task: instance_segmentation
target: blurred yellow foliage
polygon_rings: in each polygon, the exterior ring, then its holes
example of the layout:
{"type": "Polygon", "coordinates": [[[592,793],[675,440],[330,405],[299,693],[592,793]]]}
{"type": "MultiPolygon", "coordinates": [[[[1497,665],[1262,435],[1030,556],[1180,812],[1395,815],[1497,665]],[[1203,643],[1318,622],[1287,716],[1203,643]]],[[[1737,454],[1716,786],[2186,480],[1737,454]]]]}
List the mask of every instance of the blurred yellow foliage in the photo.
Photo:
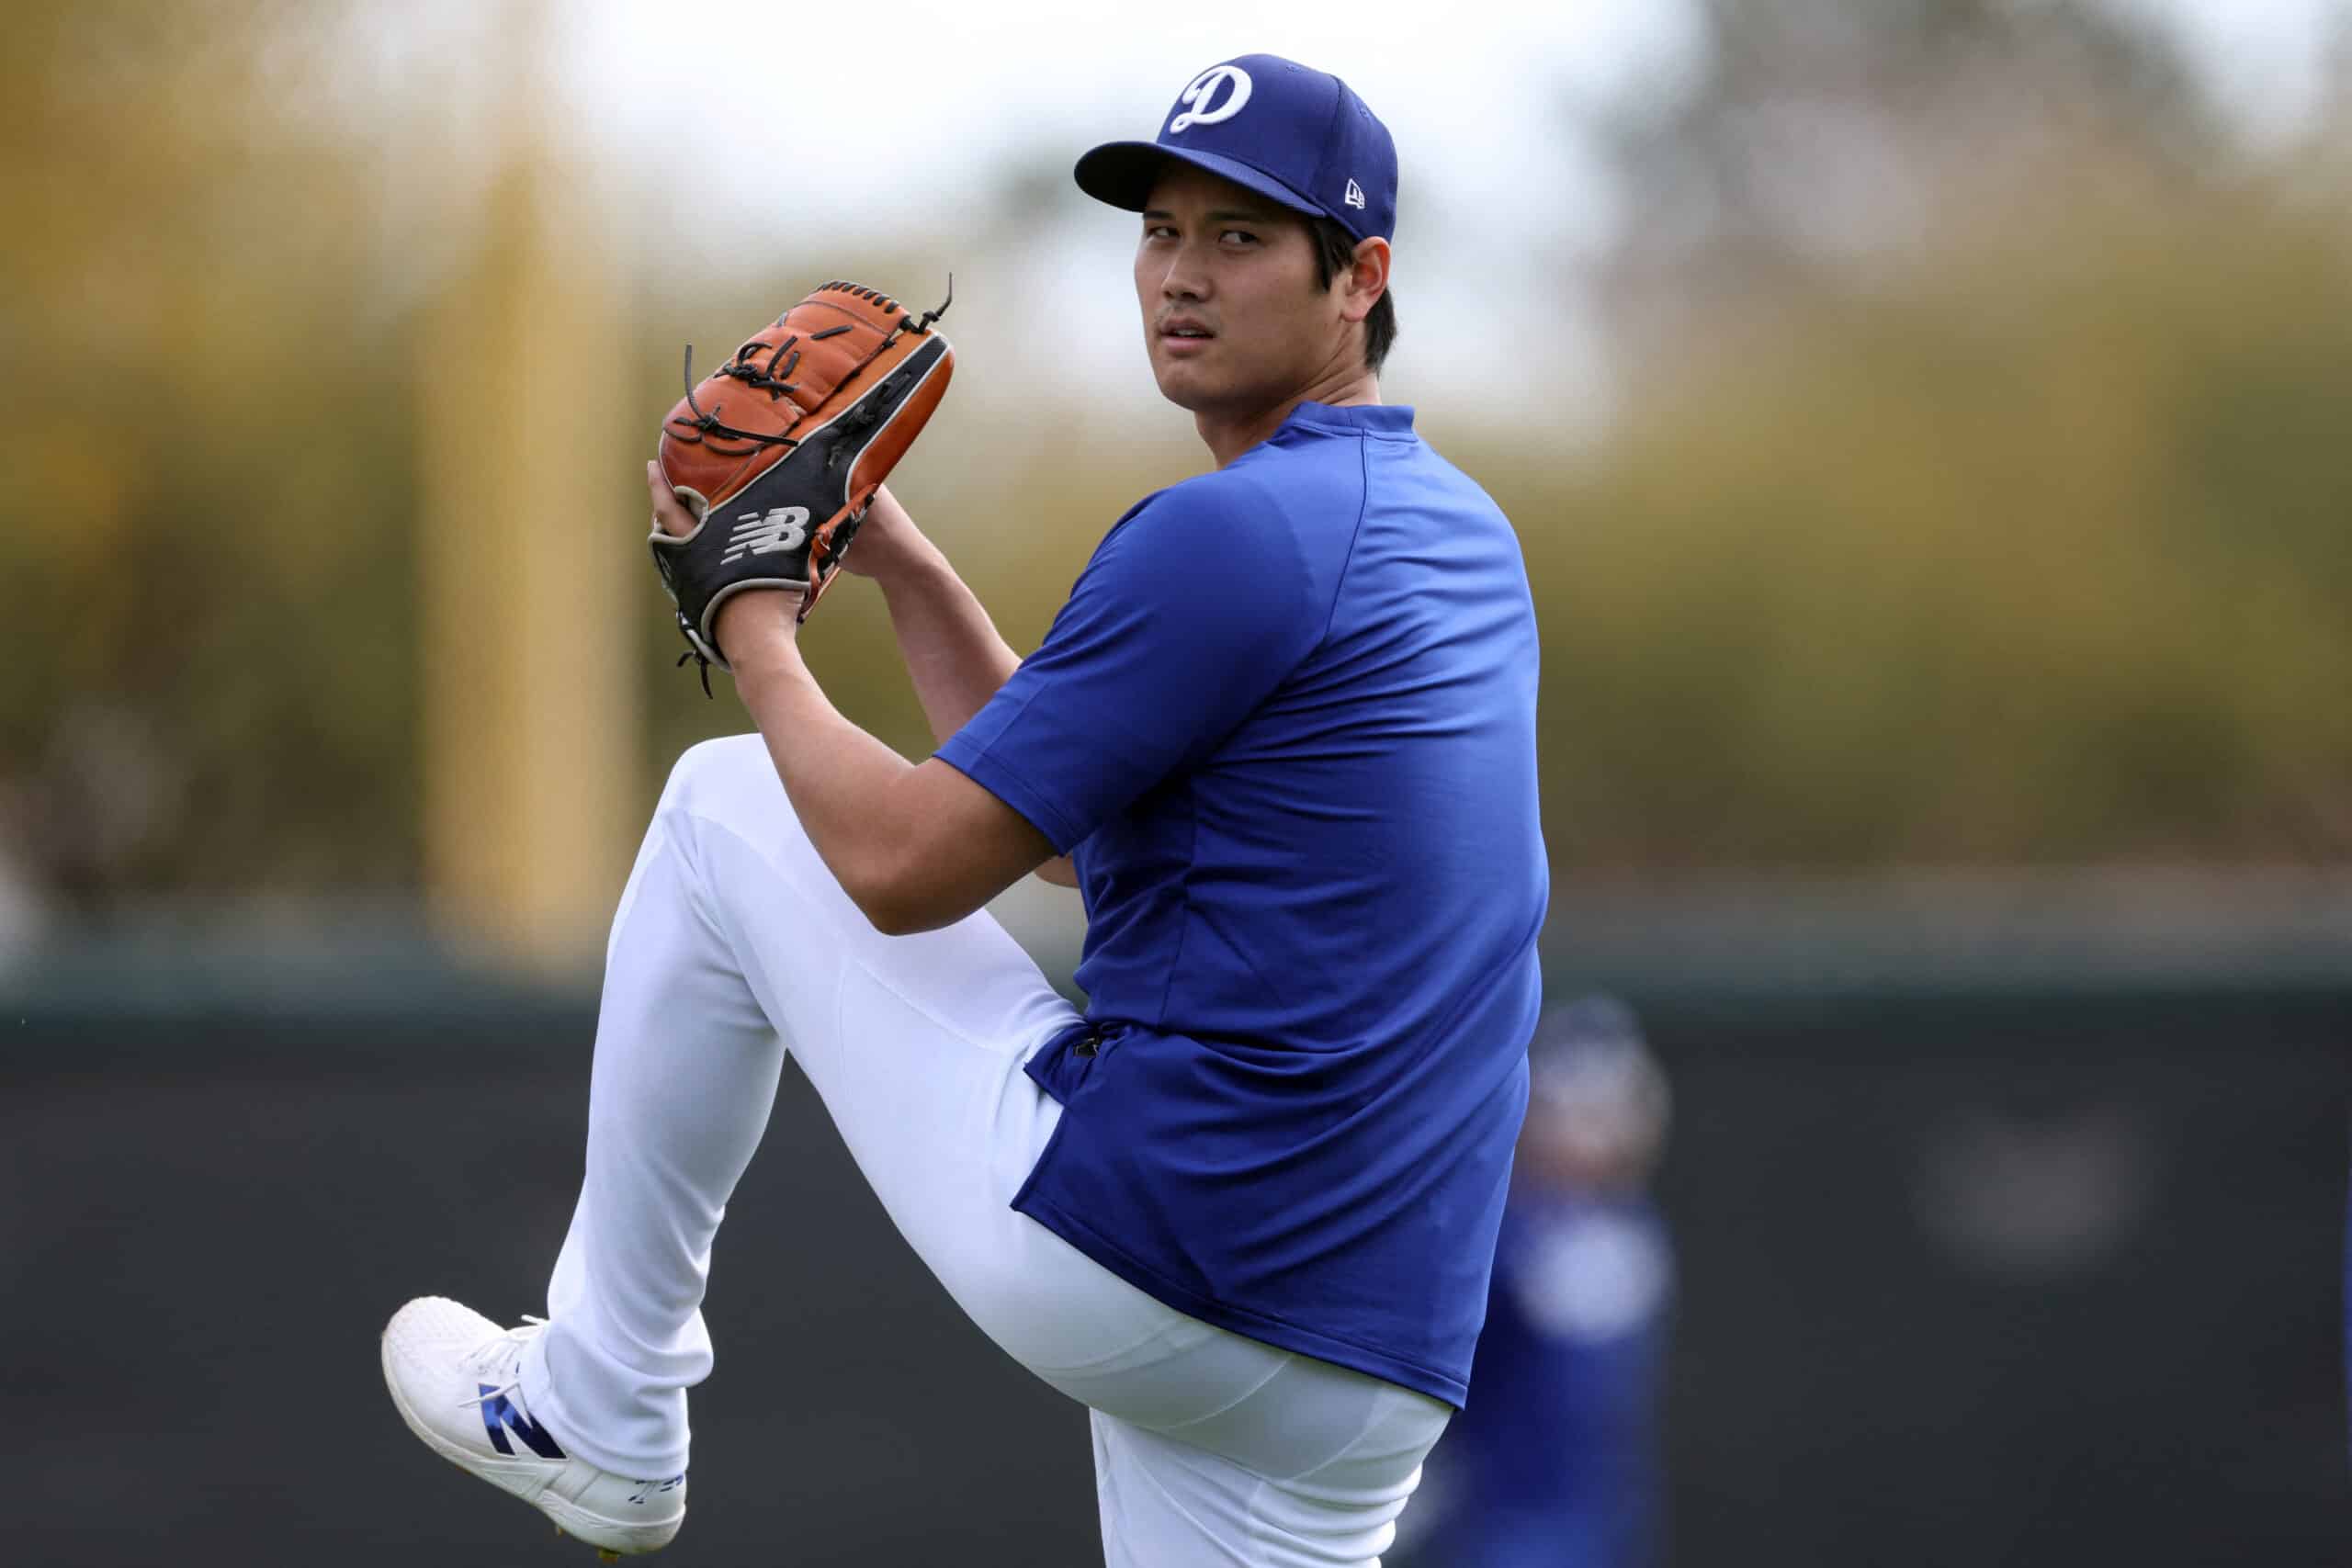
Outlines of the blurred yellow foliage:
{"type": "Polygon", "coordinates": [[[269,887],[401,882],[414,865],[413,635],[408,567],[413,455],[396,313],[379,303],[389,258],[369,197],[385,150],[282,123],[274,106],[304,68],[303,31],[333,9],[223,5],[180,8],[117,3],[42,7],[11,17],[11,47],[0,56],[0,198],[15,217],[0,269],[8,484],[0,527],[0,601],[14,656],[0,666],[0,771],[18,841],[58,888],[99,898],[122,886],[269,887]],[[124,833],[105,819],[127,794],[152,831],[124,833]],[[117,738],[96,756],[74,739],[97,730],[117,738]]]}

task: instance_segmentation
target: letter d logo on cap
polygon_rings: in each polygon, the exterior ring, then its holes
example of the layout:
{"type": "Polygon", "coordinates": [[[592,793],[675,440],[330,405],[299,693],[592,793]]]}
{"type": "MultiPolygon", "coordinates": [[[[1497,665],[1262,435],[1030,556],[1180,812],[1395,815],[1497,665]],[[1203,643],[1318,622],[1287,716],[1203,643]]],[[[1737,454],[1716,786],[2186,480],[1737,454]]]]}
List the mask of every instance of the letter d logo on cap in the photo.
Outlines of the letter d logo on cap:
{"type": "Polygon", "coordinates": [[[1238,66],[1224,63],[1203,72],[1181,93],[1179,102],[1193,107],[1172,117],[1168,128],[1169,134],[1180,133],[1195,125],[1216,124],[1234,117],[1247,103],[1253,86],[1249,73],[1238,66]],[[1219,87],[1230,84],[1231,90],[1220,103],[1215,101],[1219,87]]]}

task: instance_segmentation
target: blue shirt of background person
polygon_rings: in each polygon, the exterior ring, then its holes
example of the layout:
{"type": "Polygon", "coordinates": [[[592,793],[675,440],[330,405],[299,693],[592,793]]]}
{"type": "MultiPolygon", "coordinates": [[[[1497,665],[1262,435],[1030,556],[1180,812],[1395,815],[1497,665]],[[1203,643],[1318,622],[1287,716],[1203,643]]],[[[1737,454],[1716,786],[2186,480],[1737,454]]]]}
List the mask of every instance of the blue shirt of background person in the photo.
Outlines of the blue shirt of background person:
{"type": "Polygon", "coordinates": [[[1305,402],[1271,438],[1224,467],[1148,498],[1109,531],[1039,649],[938,755],[1026,816],[1079,869],[1090,922],[1078,983],[1089,993],[1088,1024],[1041,1051],[1029,1068],[1066,1112],[1015,1206],[1137,1287],[1203,1320],[1460,1404],[1466,1386],[1526,1089],[1524,1051],[1541,1003],[1535,944],[1549,886],[1538,816],[1535,745],[1537,631],[1516,536],[1490,498],[1417,437],[1409,408],[1305,402]]]}
{"type": "Polygon", "coordinates": [[[1666,1227],[1645,1185],[1663,1137],[1667,1109],[1665,1080],[1644,1047],[1631,1012],[1611,999],[1593,997],[1552,1010],[1530,1050],[1533,1093],[1497,1258],[1486,1328],[1478,1346],[1470,1402],[1431,1457],[1442,1522],[1414,1561],[1453,1568],[1637,1568],[1659,1560],[1663,1483],[1657,1418],[1674,1271],[1666,1227]]]}

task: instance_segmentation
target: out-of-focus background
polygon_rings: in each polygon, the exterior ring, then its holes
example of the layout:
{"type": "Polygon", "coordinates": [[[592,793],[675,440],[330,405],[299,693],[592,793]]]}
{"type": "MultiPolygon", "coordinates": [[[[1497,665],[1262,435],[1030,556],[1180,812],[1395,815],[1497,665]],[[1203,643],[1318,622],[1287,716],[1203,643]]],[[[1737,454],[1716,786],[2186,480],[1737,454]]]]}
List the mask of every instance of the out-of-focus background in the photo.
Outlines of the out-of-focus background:
{"type": "MultiPolygon", "coordinates": [[[[574,1561],[511,1505],[433,1470],[380,1395],[373,1337],[405,1295],[448,1292],[508,1318],[533,1308],[576,1180],[601,929],[669,760],[742,716],[693,689],[644,553],[639,470],[692,340],[707,363],[819,281],[849,276],[928,304],[954,276],[957,385],[894,487],[1024,649],[1117,513],[1204,462],[1185,420],[1151,392],[1125,270],[1133,220],[1082,199],[1067,168],[1093,141],[1141,135],[1202,65],[1266,49],[1342,73],[1392,126],[1403,154],[1396,347],[1383,388],[1519,525],[1546,641],[1543,718],[1555,993],[1603,985],[1637,1006],[1677,1109],[1654,1197],[1676,1261],[1658,1392],[1660,1553],[1677,1563],[2335,1563],[2352,1549],[2338,1332],[2352,968],[2352,9],[2335,0],[1572,0],[1557,5],[1275,8],[1219,0],[1132,17],[1057,0],[808,10],[609,3],[34,2],[0,50],[0,1465],[16,1482],[18,1554],[39,1563],[574,1561]]],[[[1095,1561],[1084,1423],[963,1325],[863,1192],[806,1085],[791,1084],[718,1253],[711,1310],[722,1371],[696,1399],[695,1514],[679,1563],[1095,1561]]],[[[928,749],[875,594],[853,583],[812,628],[812,658],[843,709],[914,756],[928,749]]],[[[1072,897],[1031,887],[1001,907],[1051,974],[1068,976],[1081,927],[1072,897]]]]}

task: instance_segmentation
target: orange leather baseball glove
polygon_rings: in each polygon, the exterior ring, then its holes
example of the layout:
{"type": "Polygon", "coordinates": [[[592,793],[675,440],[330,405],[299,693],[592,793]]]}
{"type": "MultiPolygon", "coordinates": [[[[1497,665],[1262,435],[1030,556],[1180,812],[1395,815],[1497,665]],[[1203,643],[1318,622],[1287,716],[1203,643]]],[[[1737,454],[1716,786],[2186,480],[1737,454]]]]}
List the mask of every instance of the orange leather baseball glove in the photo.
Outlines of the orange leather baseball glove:
{"type": "Polygon", "coordinates": [[[748,588],[798,588],[805,620],[837,570],[876,491],[921,431],[949,384],[953,347],[933,327],[948,302],[918,317],[876,289],[836,280],[820,286],[695,386],[687,346],[685,394],[664,421],[658,454],[662,472],[697,522],[693,533],[673,536],[656,526],[650,540],[656,566],[677,607],[678,623],[707,682],[709,664],[730,670],[713,635],[718,607],[748,588]]]}

